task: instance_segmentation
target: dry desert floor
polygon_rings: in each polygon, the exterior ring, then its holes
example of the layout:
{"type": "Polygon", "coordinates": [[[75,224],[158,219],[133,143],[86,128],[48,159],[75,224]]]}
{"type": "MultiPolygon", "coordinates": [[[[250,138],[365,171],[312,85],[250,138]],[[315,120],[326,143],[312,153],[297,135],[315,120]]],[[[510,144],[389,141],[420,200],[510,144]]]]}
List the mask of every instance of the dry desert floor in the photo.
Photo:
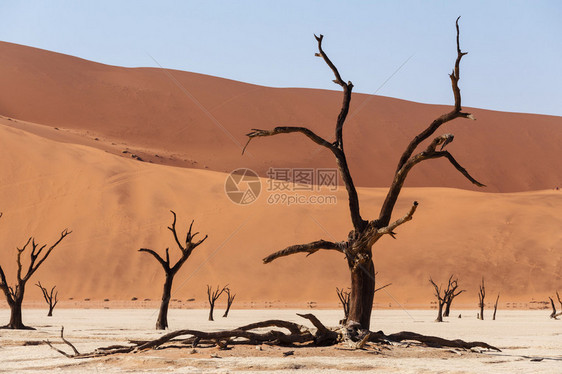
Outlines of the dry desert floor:
{"type": "MultiPolygon", "coordinates": [[[[234,345],[231,350],[219,350],[213,347],[174,348],[90,359],[74,359],[65,357],[39,342],[47,339],[53,342],[60,342],[60,328],[64,325],[66,338],[73,342],[80,352],[87,352],[99,347],[115,344],[126,344],[130,340],[143,340],[158,337],[164,333],[153,330],[157,310],[127,309],[56,309],[53,317],[47,318],[45,310],[29,309],[24,312],[24,322],[38,329],[34,331],[20,331],[0,330],[0,372],[16,373],[77,372],[131,373],[136,372],[162,373],[293,372],[320,373],[367,372],[372,371],[406,373],[522,373],[535,372],[562,373],[562,321],[549,319],[547,310],[522,311],[500,310],[496,321],[489,320],[477,321],[475,311],[453,311],[454,317],[443,323],[434,323],[435,310],[386,310],[373,312],[372,329],[391,333],[405,330],[452,339],[458,338],[468,341],[480,340],[500,348],[502,352],[479,352],[421,347],[415,344],[391,345],[389,349],[371,346],[364,350],[347,351],[344,346],[320,348],[302,348],[234,345]],[[283,356],[286,351],[294,351],[293,355],[283,356]]],[[[186,328],[204,330],[230,329],[247,323],[271,319],[283,319],[305,324],[309,323],[296,315],[297,310],[232,310],[229,318],[222,318],[222,310],[216,310],[215,322],[207,321],[208,310],[170,310],[169,323],[172,330],[186,328]]],[[[312,310],[327,325],[335,324],[341,316],[340,310],[312,310]]],[[[8,309],[0,309],[0,321],[8,320],[8,309]]],[[[71,351],[67,345],[57,344],[62,350],[71,351]]]]}

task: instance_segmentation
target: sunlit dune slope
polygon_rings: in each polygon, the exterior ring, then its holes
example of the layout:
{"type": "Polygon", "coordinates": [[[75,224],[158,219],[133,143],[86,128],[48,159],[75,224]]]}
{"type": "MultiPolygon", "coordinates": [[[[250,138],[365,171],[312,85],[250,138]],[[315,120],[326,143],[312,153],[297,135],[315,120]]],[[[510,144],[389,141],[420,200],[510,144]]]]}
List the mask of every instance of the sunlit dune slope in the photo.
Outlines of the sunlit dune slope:
{"type": "MultiPolygon", "coordinates": [[[[262,193],[255,203],[245,206],[233,204],[224,193],[225,173],[157,165],[116,156],[94,148],[49,140],[0,124],[0,209],[4,214],[0,221],[0,262],[12,280],[14,275],[16,246],[21,246],[31,234],[41,243],[57,240],[60,231],[67,227],[74,230],[33,277],[46,285],[57,285],[62,298],[129,300],[133,297],[156,299],[160,297],[163,274],[159,264],[147,254],[136,252],[142,246],[162,252],[168,246],[173,255],[177,249],[167,227],[171,222],[170,208],[178,213],[178,227],[182,236],[187,224],[195,218],[194,229],[210,236],[194,253],[177,275],[174,290],[175,298],[205,300],[205,284],[228,284],[237,294],[239,306],[254,300],[261,308],[267,300],[275,306],[312,301],[336,305],[335,286],[348,287],[347,265],[342,255],[330,252],[284,258],[267,265],[260,263],[263,257],[290,244],[303,243],[319,239],[343,240],[350,229],[345,190],[337,191],[337,205],[268,205],[264,179],[262,193]]],[[[374,249],[379,284],[393,282],[387,293],[378,293],[376,301],[382,304],[429,305],[433,293],[427,278],[444,282],[451,273],[457,274],[466,293],[459,297],[460,303],[475,303],[478,282],[484,275],[489,295],[501,291],[503,300],[528,301],[533,298],[542,300],[561,287],[562,247],[561,217],[562,192],[550,190],[508,194],[493,194],[446,188],[407,188],[403,192],[395,213],[402,215],[415,199],[421,203],[414,219],[397,230],[397,240],[383,238],[374,249]]],[[[359,190],[364,218],[375,218],[385,193],[384,189],[363,188],[359,190]]],[[[41,298],[37,287],[27,287],[29,300],[41,298]]]]}
{"type": "MultiPolygon", "coordinates": [[[[227,172],[239,167],[250,167],[264,176],[269,167],[334,167],[333,156],[300,135],[283,135],[252,142],[245,157],[241,155],[241,148],[246,141],[245,134],[253,128],[272,128],[277,125],[301,125],[309,127],[329,140],[333,140],[333,130],[341,103],[341,92],[309,89],[269,88],[187,72],[148,68],[126,68],[104,65],[61,54],[8,43],[0,42],[0,115],[50,126],[96,141],[95,146],[129,158],[132,153],[156,163],[227,172]]],[[[548,189],[561,184],[562,117],[507,113],[464,108],[473,112],[478,121],[459,119],[444,126],[438,133],[455,133],[455,140],[448,148],[473,175],[487,185],[487,192],[514,192],[548,189]]],[[[355,94],[344,134],[349,163],[357,185],[365,187],[383,187],[389,185],[400,154],[412,137],[450,107],[422,104],[384,97],[355,94]]],[[[418,166],[407,181],[407,186],[451,187],[476,190],[444,160],[435,160],[418,166]]],[[[351,72],[342,72],[345,78],[354,81],[362,80],[351,72]]],[[[332,80],[331,72],[319,61],[319,69],[326,69],[326,80],[332,80]]],[[[443,71],[443,81],[434,83],[449,86],[447,74],[443,71]]],[[[470,75],[466,74],[460,84],[470,80],[470,75]]]]}

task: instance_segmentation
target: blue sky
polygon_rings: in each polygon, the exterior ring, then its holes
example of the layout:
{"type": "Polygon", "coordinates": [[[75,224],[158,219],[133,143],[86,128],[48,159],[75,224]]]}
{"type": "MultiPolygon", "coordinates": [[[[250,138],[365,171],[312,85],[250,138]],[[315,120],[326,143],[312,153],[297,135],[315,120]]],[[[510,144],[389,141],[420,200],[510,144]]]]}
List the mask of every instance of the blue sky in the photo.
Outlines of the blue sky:
{"type": "Polygon", "coordinates": [[[269,86],[338,89],[331,81],[331,72],[320,59],[313,57],[317,46],[312,34],[325,34],[324,48],[338,67],[344,79],[353,81],[356,92],[372,93],[425,103],[449,104],[453,102],[448,75],[456,58],[454,20],[461,14],[461,48],[469,53],[463,60],[460,83],[464,105],[497,110],[562,115],[562,76],[560,69],[562,58],[562,2],[556,1],[299,1],[240,0],[236,1],[16,1],[0,0],[0,40],[56,51],[107,64],[132,67],[157,65],[269,86]]]}

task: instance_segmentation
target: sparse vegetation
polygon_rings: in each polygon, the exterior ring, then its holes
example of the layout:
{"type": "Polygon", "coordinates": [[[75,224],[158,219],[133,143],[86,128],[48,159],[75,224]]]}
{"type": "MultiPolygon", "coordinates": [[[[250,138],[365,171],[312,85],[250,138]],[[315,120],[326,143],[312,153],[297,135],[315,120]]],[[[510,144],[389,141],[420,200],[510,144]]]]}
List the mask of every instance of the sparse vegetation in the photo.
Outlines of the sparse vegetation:
{"type": "Polygon", "coordinates": [[[22,318],[22,305],[27,282],[53,251],[71,232],[66,229],[60,233],[60,237],[56,242],[47,248],[47,245],[41,245],[36,242],[34,237],[29,237],[23,247],[17,249],[17,266],[16,283],[15,287],[9,286],[2,266],[0,266],[0,288],[4,293],[10,309],[10,320],[8,324],[2,327],[8,329],[33,329],[24,325],[22,318]],[[25,254],[29,254],[28,264],[26,269],[23,268],[22,257],[25,254]]]}

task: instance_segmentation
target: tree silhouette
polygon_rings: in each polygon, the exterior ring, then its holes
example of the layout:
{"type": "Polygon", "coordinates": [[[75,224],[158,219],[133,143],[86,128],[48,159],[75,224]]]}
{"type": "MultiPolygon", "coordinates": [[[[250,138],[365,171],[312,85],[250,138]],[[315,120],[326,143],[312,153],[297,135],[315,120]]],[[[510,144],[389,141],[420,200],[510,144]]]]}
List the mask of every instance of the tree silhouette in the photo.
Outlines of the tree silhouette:
{"type": "Polygon", "coordinates": [[[143,248],[139,249],[139,252],[145,252],[151,254],[161,265],[165,272],[165,280],[163,288],[162,300],[156,325],[156,329],[163,330],[168,327],[168,322],[167,317],[173,281],[174,277],[181,267],[192,253],[194,249],[204,242],[207,238],[207,235],[202,239],[196,242],[192,241],[199,232],[192,234],[192,228],[194,221],[191,222],[183,244],[179,239],[176,228],[176,221],[177,219],[175,211],[171,211],[173,218],[173,223],[168,229],[172,232],[174,239],[181,253],[180,257],[173,266],[171,263],[168,247],[165,251],[166,254],[164,259],[157,253],[151,249],[143,248]]]}
{"type": "Polygon", "coordinates": [[[34,237],[29,237],[27,241],[23,247],[17,249],[17,266],[16,283],[15,287],[9,286],[2,266],[0,266],[0,288],[5,294],[10,310],[10,320],[8,324],[2,327],[8,329],[34,329],[23,324],[22,315],[22,304],[24,297],[26,283],[44,262],[55,248],[59,245],[62,240],[72,232],[67,229],[61,232],[60,237],[56,242],[47,248],[46,244],[43,245],[37,244],[34,237]],[[29,262],[25,268],[22,262],[22,256],[29,253],[29,262]]]}
{"type": "Polygon", "coordinates": [[[451,134],[445,134],[435,137],[424,150],[415,153],[416,149],[429,138],[444,124],[458,118],[475,119],[471,114],[462,111],[460,90],[458,84],[460,77],[460,61],[466,53],[460,50],[458,18],[456,24],[456,35],[457,57],[450,77],[454,99],[453,109],[435,119],[421,132],[413,137],[400,158],[391,184],[378,216],[372,220],[365,220],[361,214],[358,195],[349,169],[343,141],[343,127],[349,112],[353,86],[351,82],[345,83],[338,70],[322,48],[323,35],[315,36],[318,44],[317,56],[322,58],[332,71],[335,77],[334,82],[343,88],[343,102],[336,122],[334,140],[330,142],[306,127],[279,126],[271,130],[253,129],[247,134],[248,140],[245,149],[252,139],[283,134],[301,133],[318,145],[329,150],[335,157],[339,172],[347,191],[350,217],[353,227],[346,240],[338,242],[319,240],[305,244],[292,245],[262,259],[265,264],[282,257],[298,253],[314,254],[320,250],[330,250],[345,254],[351,278],[351,291],[347,326],[357,326],[361,329],[369,330],[375,287],[375,273],[371,247],[382,237],[388,235],[395,237],[395,230],[401,225],[411,220],[419,204],[415,200],[408,212],[396,220],[391,220],[394,208],[405,181],[412,168],[423,161],[441,158],[448,160],[454,167],[472,183],[478,186],[484,186],[469,174],[445,148],[455,137],[451,134]]]}

